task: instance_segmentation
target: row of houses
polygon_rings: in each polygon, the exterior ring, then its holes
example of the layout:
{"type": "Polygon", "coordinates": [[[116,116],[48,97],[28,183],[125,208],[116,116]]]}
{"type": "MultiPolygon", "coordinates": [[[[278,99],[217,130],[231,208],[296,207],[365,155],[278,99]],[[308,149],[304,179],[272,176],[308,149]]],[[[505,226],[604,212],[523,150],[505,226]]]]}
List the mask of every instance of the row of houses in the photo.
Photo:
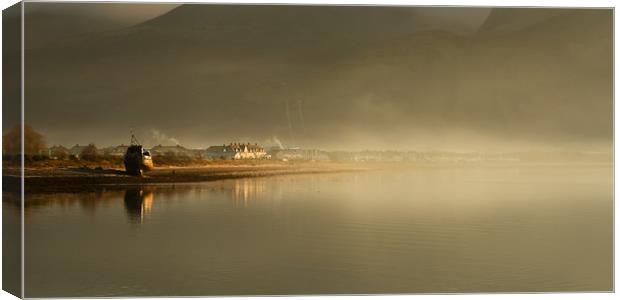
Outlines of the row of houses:
{"type": "MultiPolygon", "coordinates": [[[[469,152],[471,153],[459,153],[435,151],[426,151],[422,152],[412,151],[405,152],[397,151],[338,151],[328,152],[315,149],[309,149],[291,148],[287,149],[277,148],[266,149],[257,143],[231,143],[215,146],[211,146],[205,149],[189,149],[179,145],[171,146],[157,145],[148,150],[154,156],[183,157],[193,159],[218,160],[260,160],[271,159],[283,161],[293,161],[297,160],[308,161],[370,162],[426,162],[430,163],[453,162],[509,161],[518,161],[519,157],[514,154],[492,154],[469,152]]],[[[128,146],[124,145],[115,146],[98,149],[93,145],[75,145],[70,148],[56,145],[41,151],[40,155],[55,159],[60,159],[71,157],[79,159],[86,154],[91,155],[111,156],[120,157],[124,156],[128,146]]]]}
{"type": "MultiPolygon", "coordinates": [[[[240,143],[231,143],[227,145],[217,146],[212,146],[206,149],[189,149],[179,145],[171,146],[158,145],[149,149],[152,156],[180,156],[195,159],[223,159],[227,160],[254,159],[270,159],[271,157],[260,144],[240,143]]],[[[67,148],[61,145],[55,145],[40,151],[40,155],[54,159],[63,159],[69,157],[73,157],[79,159],[86,153],[97,155],[121,157],[125,155],[128,145],[123,145],[101,148],[97,148],[93,145],[81,145],[77,144],[70,148],[67,148]]]]}
{"type": "Polygon", "coordinates": [[[236,160],[259,159],[271,159],[271,155],[267,154],[264,148],[257,144],[258,143],[253,144],[247,143],[243,144],[239,143],[231,143],[227,145],[226,144],[219,146],[211,146],[206,149],[205,154],[205,158],[212,159],[236,160]]]}
{"type": "Polygon", "coordinates": [[[267,150],[258,144],[244,143],[229,143],[231,144],[218,146],[212,146],[206,149],[204,158],[209,159],[240,160],[257,160],[272,159],[284,161],[302,160],[307,161],[326,161],[330,160],[327,152],[316,149],[308,149],[292,148],[286,149],[275,147],[267,150]]]}

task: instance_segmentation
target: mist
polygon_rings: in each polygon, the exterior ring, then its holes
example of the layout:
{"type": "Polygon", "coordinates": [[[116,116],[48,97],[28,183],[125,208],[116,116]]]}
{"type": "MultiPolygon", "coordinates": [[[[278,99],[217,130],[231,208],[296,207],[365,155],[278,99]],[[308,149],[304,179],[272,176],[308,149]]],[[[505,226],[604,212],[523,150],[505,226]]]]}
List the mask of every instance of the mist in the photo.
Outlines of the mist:
{"type": "MultiPolygon", "coordinates": [[[[612,10],[479,8],[354,7],[223,5],[184,5],[148,15],[139,13],[142,5],[133,5],[126,11],[117,3],[114,10],[106,10],[106,20],[121,15],[141,15],[141,21],[65,37],[52,42],[32,40],[37,46],[26,51],[26,122],[44,134],[49,144],[71,145],[93,142],[99,145],[127,144],[132,130],[148,145],[175,144],[199,148],[231,142],[258,142],[280,147],[301,147],[331,150],[435,150],[460,151],[565,150],[610,152],[612,144],[612,57],[612,10]]],[[[40,13],[46,9],[38,6],[35,12],[40,13]]],[[[86,9],[93,4],[78,4],[86,9]]]]}

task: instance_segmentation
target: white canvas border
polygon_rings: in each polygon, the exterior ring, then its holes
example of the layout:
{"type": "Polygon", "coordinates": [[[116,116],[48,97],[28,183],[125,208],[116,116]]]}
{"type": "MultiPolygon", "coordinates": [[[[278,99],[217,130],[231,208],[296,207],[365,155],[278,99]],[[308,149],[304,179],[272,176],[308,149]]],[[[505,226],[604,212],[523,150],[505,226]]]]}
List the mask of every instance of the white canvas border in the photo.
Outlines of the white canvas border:
{"type": "MultiPolygon", "coordinates": [[[[315,4],[370,5],[409,5],[432,6],[494,6],[547,7],[551,6],[566,7],[616,7],[616,1],[604,0],[592,0],[588,1],[578,0],[448,0],[441,1],[431,0],[352,0],[290,0],[286,1],[276,0],[259,1],[253,0],[239,0],[179,1],[153,0],[117,1],[69,0],[65,0],[61,2],[149,2],[172,3],[260,3],[315,4]]],[[[532,294],[528,293],[514,294],[484,294],[437,294],[383,295],[369,296],[376,300],[419,299],[518,299],[525,297],[532,299],[616,299],[615,293],[546,293],[532,294]]],[[[368,296],[323,296],[298,296],[288,297],[288,299],[318,299],[335,298],[344,300],[363,299],[368,299],[368,296]]],[[[618,134],[615,130],[615,122],[618,115],[618,109],[614,104],[614,157],[618,154],[618,150],[615,146],[618,134]]],[[[16,3],[14,0],[0,0],[0,7],[4,9],[16,3]]],[[[248,297],[204,297],[210,299],[227,299],[231,300],[248,299],[248,297]]],[[[15,297],[1,290],[0,300],[15,299],[15,297]]],[[[618,208],[614,204],[614,242],[618,232],[615,220],[618,208]]],[[[186,297],[172,298],[161,298],[124,298],[128,299],[187,299],[186,297]]],[[[617,171],[614,167],[614,192],[618,182],[617,171]]],[[[618,24],[614,21],[614,41],[616,40],[618,31],[618,24]]],[[[259,297],[266,300],[279,299],[283,297],[259,297]]],[[[618,79],[614,76],[614,92],[618,84],[618,79]]],[[[618,278],[614,276],[614,287],[618,287],[618,278]]],[[[618,255],[618,248],[614,246],[614,258],[618,255]]],[[[614,59],[614,75],[618,61],[614,59]]],[[[614,58],[617,56],[617,48],[614,47],[614,58]]],[[[27,2],[45,2],[43,1],[35,0],[27,2]]],[[[614,264],[616,267],[618,262],[614,259],[614,264]]],[[[2,109],[0,105],[0,117],[2,109]]],[[[0,48],[2,43],[0,39],[0,48]]]]}

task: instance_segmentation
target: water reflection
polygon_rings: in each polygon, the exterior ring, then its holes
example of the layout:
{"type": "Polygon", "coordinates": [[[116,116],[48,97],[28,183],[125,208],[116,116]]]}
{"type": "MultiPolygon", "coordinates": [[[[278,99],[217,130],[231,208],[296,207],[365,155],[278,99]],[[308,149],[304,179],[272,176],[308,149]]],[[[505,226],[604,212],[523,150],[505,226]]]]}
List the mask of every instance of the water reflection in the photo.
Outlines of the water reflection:
{"type": "Polygon", "coordinates": [[[27,195],[25,270],[28,297],[114,296],[306,294],[381,293],[506,291],[600,291],[613,289],[612,179],[610,169],[531,169],[457,169],[371,172],[355,174],[280,176],[185,184],[143,185],[96,192],[27,195]],[[84,274],[98,274],[95,280],[84,274]],[[80,256],[75,255],[75,249],[82,249],[80,256]]]}
{"type": "MultiPolygon", "coordinates": [[[[32,193],[26,195],[25,208],[25,213],[27,217],[32,214],[40,213],[44,210],[58,208],[67,210],[78,207],[88,215],[93,217],[99,213],[101,209],[112,207],[116,201],[123,201],[123,206],[129,222],[141,224],[152,214],[153,201],[156,193],[164,206],[188,198],[204,201],[217,201],[224,198],[232,208],[247,208],[264,200],[267,192],[267,180],[258,178],[246,178],[248,179],[229,180],[198,184],[176,185],[137,186],[122,190],[115,189],[109,190],[103,188],[99,191],[92,192],[32,193]],[[207,194],[211,196],[203,197],[207,194]]],[[[3,191],[3,199],[5,203],[17,208],[21,207],[20,195],[3,191]]],[[[278,192],[274,190],[272,194],[278,192]]]]}
{"type": "Polygon", "coordinates": [[[266,189],[266,185],[264,180],[256,179],[243,179],[241,180],[235,180],[231,190],[231,198],[235,207],[248,207],[249,201],[255,201],[261,198],[261,196],[265,194],[266,189]]]}
{"type": "Polygon", "coordinates": [[[130,222],[135,223],[143,223],[145,218],[151,214],[154,195],[153,191],[146,191],[142,189],[133,188],[135,189],[129,189],[125,191],[124,200],[125,209],[130,222]]]}
{"type": "MultiPolygon", "coordinates": [[[[71,193],[67,192],[59,193],[30,193],[26,194],[24,205],[24,212],[27,217],[32,214],[40,213],[42,210],[55,208],[59,208],[68,210],[74,207],[78,207],[89,216],[93,216],[103,207],[107,207],[122,197],[123,191],[103,189],[95,192],[79,192],[71,193]]],[[[21,194],[3,191],[3,202],[16,208],[21,208],[21,194]]]]}

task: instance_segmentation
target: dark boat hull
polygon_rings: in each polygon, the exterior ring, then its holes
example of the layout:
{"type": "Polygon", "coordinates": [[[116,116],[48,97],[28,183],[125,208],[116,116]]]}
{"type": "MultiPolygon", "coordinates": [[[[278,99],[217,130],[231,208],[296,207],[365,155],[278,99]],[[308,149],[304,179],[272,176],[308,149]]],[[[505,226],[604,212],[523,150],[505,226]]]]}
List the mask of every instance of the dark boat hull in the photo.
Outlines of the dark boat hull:
{"type": "Polygon", "coordinates": [[[127,151],[124,158],[124,162],[125,168],[127,173],[131,175],[141,176],[144,171],[148,171],[153,169],[153,165],[152,158],[144,153],[142,147],[138,145],[139,146],[131,146],[127,151]]]}

